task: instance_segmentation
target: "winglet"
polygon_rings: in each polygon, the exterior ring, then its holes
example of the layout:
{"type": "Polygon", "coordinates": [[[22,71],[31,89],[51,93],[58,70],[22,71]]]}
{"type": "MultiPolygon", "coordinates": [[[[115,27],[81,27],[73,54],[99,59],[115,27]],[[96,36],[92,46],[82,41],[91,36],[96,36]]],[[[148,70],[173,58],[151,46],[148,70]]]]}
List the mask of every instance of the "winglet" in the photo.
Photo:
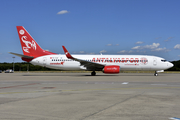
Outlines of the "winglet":
{"type": "Polygon", "coordinates": [[[67,58],[72,59],[74,59],[71,55],[67,50],[65,47],[66,46],[62,46],[65,54],[67,58]]]}

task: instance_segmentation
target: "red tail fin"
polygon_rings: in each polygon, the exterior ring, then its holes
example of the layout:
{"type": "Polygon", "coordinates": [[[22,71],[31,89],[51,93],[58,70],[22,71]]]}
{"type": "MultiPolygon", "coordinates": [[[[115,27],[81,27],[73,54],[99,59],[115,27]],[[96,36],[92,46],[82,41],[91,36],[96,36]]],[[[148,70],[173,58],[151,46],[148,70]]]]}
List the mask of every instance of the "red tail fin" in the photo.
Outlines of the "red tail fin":
{"type": "Polygon", "coordinates": [[[47,55],[56,54],[48,51],[43,50],[36,42],[26,30],[23,26],[17,26],[17,29],[18,33],[22,48],[23,52],[23,54],[28,56],[37,57],[45,55],[47,55]]]}

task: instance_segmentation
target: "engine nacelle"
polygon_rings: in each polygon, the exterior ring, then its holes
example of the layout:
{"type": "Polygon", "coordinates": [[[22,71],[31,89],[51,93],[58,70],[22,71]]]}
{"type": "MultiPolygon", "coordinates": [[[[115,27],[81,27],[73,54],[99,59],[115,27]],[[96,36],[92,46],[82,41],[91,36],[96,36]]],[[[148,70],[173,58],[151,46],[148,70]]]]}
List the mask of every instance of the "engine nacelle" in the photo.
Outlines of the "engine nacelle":
{"type": "Polygon", "coordinates": [[[120,71],[120,66],[114,65],[110,65],[112,66],[105,66],[103,70],[103,73],[114,74],[118,74],[120,71]]]}

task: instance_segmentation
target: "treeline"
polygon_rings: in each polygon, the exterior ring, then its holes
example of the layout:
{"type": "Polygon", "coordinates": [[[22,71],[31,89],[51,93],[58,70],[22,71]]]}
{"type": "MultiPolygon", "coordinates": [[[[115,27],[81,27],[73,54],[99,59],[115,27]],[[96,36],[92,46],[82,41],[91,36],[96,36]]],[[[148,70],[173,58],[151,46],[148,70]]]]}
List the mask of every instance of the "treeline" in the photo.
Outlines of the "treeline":
{"type": "MultiPolygon", "coordinates": [[[[14,63],[14,70],[17,71],[56,71],[55,69],[45,68],[47,67],[36,66],[26,62],[23,62],[19,63],[14,63]]],[[[0,63],[0,70],[4,70],[3,71],[8,69],[12,69],[13,71],[13,63],[0,63]]],[[[173,67],[165,71],[180,71],[180,60],[178,61],[173,61],[171,62],[175,65],[173,67]]]]}
{"type": "Polygon", "coordinates": [[[169,71],[180,71],[180,60],[178,61],[173,61],[170,63],[172,63],[175,65],[171,68],[167,70],[169,71]]]}
{"type": "MultiPolygon", "coordinates": [[[[14,63],[14,71],[53,71],[51,70],[56,71],[54,69],[50,69],[45,67],[37,66],[31,64],[26,62],[23,62],[19,63],[14,63]]],[[[12,69],[13,71],[13,63],[0,63],[0,70],[5,71],[3,70],[12,69]]]]}

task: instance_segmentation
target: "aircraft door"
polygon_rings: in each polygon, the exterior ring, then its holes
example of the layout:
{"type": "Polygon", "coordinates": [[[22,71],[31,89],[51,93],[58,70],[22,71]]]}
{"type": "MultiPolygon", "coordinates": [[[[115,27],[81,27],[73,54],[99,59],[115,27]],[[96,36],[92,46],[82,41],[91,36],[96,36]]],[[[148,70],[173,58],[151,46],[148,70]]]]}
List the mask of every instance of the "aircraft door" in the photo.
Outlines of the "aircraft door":
{"type": "Polygon", "coordinates": [[[45,57],[43,57],[43,66],[45,67],[46,66],[47,58],[45,57]]]}
{"type": "Polygon", "coordinates": [[[157,58],[153,58],[153,65],[156,66],[157,64],[157,58]]]}

